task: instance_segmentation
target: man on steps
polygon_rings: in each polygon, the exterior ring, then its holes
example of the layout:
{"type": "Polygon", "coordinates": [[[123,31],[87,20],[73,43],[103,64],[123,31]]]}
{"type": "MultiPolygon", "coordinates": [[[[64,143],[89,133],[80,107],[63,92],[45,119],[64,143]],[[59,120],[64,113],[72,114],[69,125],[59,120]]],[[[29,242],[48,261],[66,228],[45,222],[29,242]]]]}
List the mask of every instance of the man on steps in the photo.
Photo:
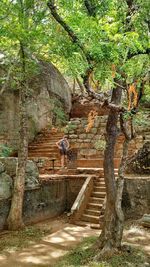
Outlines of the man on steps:
{"type": "Polygon", "coordinates": [[[57,142],[56,144],[60,151],[61,159],[61,167],[63,168],[65,167],[65,163],[67,160],[67,154],[69,147],[69,143],[67,139],[67,137],[65,134],[62,139],[57,142]]]}

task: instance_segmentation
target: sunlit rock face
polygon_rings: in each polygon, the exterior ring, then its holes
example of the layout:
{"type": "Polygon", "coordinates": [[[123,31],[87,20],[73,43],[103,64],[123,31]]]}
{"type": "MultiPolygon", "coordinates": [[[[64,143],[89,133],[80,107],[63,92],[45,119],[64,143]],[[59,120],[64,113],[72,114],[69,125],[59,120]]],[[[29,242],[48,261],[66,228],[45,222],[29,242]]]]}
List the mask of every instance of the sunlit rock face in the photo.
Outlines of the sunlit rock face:
{"type": "MultiPolygon", "coordinates": [[[[29,96],[27,104],[29,137],[29,140],[33,140],[36,134],[46,127],[51,125],[53,117],[53,107],[54,103],[53,100],[56,99],[60,101],[65,113],[69,114],[71,107],[71,92],[68,84],[62,75],[54,65],[50,63],[39,62],[39,67],[36,76],[29,80],[29,96]]],[[[6,143],[13,148],[17,148],[18,142],[19,108],[19,96],[17,88],[7,88],[0,97],[0,143],[6,143]]]]}

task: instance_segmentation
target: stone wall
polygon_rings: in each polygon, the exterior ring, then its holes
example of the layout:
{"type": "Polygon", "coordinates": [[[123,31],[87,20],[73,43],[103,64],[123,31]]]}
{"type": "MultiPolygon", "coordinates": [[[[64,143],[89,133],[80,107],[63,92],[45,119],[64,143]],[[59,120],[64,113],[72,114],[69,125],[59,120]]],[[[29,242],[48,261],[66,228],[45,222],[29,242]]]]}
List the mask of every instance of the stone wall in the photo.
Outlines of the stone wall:
{"type": "MultiPolygon", "coordinates": [[[[32,161],[28,161],[27,163],[25,181],[25,189],[23,211],[23,218],[26,223],[36,222],[50,218],[57,217],[65,211],[69,211],[71,208],[80,190],[83,183],[84,183],[85,177],[73,177],[59,178],[44,180],[39,180],[39,175],[38,170],[36,164],[32,161]]],[[[1,158],[0,167],[0,231],[4,228],[9,211],[11,202],[13,183],[16,173],[17,162],[18,158],[1,158]]]]}
{"type": "MultiPolygon", "coordinates": [[[[57,179],[53,179],[46,181],[41,182],[38,187],[32,188],[25,190],[23,212],[23,218],[26,223],[33,223],[44,220],[50,218],[57,217],[65,211],[69,212],[84,182],[84,177],[79,177],[69,178],[65,178],[57,179]]],[[[150,188],[150,179],[146,179],[138,178],[131,179],[127,178],[125,181],[125,184],[123,196],[123,207],[125,214],[126,219],[137,219],[141,217],[145,213],[150,213],[150,194],[149,196],[150,188]]],[[[0,198],[0,231],[4,228],[9,211],[11,202],[11,198],[9,194],[10,197],[0,198]]],[[[1,181],[1,175],[0,178],[1,181]]]]}
{"type": "MultiPolygon", "coordinates": [[[[78,150],[78,158],[81,159],[103,159],[104,153],[106,124],[107,120],[107,115],[103,115],[105,116],[97,116],[96,118],[93,126],[87,134],[86,129],[88,123],[87,118],[72,118],[68,124],[67,129],[70,145],[73,148],[77,148],[78,150]]],[[[128,153],[130,156],[137,152],[142,146],[144,143],[143,133],[141,131],[138,136],[130,143],[128,153]]],[[[122,147],[124,138],[122,134],[121,133],[118,137],[117,142],[115,149],[115,157],[116,159],[120,159],[122,154],[122,147]]]]}
{"type": "MultiPolygon", "coordinates": [[[[51,218],[56,217],[63,213],[65,211],[69,211],[71,208],[79,192],[84,181],[84,178],[73,178],[75,179],[69,178],[71,179],[61,179],[49,180],[46,182],[42,182],[38,187],[25,190],[24,198],[23,213],[23,219],[25,223],[33,223],[51,218]]],[[[9,213],[10,206],[11,202],[11,194],[5,198],[0,198],[0,231],[5,227],[6,220],[9,213]]],[[[1,180],[1,175],[0,178],[1,180]]]]}
{"type": "MultiPolygon", "coordinates": [[[[52,112],[53,104],[52,99],[56,98],[60,100],[64,108],[65,112],[69,113],[71,108],[71,93],[68,85],[66,81],[58,70],[50,63],[45,63],[41,62],[39,65],[39,74],[35,77],[29,82],[30,92],[31,93],[30,98],[28,101],[27,109],[28,113],[29,139],[32,140],[37,133],[47,126],[51,125],[52,121],[52,112]]],[[[18,117],[19,109],[18,104],[19,100],[18,91],[13,89],[8,88],[4,92],[0,97],[0,144],[6,143],[13,148],[17,148],[18,140],[18,128],[19,124],[18,117]]]]}
{"type": "Polygon", "coordinates": [[[148,178],[141,177],[137,175],[137,179],[134,175],[134,177],[126,178],[125,180],[123,196],[123,207],[125,214],[126,219],[137,219],[141,218],[144,213],[149,214],[150,212],[150,177],[148,178]]]}
{"type": "Polygon", "coordinates": [[[139,174],[144,175],[150,175],[150,140],[143,145],[143,146],[133,157],[130,161],[127,168],[127,173],[139,174]]]}
{"type": "Polygon", "coordinates": [[[75,178],[70,178],[66,180],[67,194],[67,198],[66,207],[67,211],[70,211],[71,208],[81,188],[83,184],[86,179],[86,177],[77,177],[75,178]]]}
{"type": "MultiPolygon", "coordinates": [[[[31,223],[40,221],[58,216],[63,213],[66,209],[66,189],[65,180],[57,181],[49,181],[49,183],[45,185],[43,184],[38,187],[39,188],[29,190],[29,189],[25,191],[24,197],[23,214],[23,219],[25,223],[31,223]]],[[[0,199],[0,230],[4,229],[9,212],[11,201],[10,197],[7,199],[0,199]]]]}

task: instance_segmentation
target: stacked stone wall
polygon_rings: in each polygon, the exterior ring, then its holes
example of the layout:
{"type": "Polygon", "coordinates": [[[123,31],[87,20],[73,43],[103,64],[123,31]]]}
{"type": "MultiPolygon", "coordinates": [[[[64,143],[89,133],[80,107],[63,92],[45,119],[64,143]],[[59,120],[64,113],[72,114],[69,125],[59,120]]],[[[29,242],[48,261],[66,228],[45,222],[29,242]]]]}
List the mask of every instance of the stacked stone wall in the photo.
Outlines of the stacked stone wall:
{"type": "MultiPolygon", "coordinates": [[[[71,119],[71,120],[68,125],[68,135],[71,147],[73,148],[77,148],[78,152],[78,159],[103,159],[104,153],[105,137],[106,129],[107,115],[103,115],[105,116],[97,116],[97,118],[96,118],[93,126],[87,134],[86,129],[88,123],[87,118],[77,118],[71,119]],[[103,145],[99,150],[96,148],[99,141],[103,141],[103,145]]],[[[128,154],[130,156],[134,154],[141,148],[144,143],[143,133],[140,129],[140,132],[135,139],[130,142],[128,154]]],[[[118,137],[115,149],[115,157],[116,159],[120,159],[122,154],[122,149],[124,138],[122,134],[119,134],[118,137]]]]}

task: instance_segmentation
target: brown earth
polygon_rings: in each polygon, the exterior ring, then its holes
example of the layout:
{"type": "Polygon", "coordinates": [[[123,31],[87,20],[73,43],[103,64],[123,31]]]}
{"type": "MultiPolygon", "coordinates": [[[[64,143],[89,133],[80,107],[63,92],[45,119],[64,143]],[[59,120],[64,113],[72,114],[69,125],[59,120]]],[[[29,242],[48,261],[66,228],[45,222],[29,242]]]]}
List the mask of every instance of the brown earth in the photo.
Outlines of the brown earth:
{"type": "MultiPolygon", "coordinates": [[[[54,263],[59,260],[59,258],[66,254],[70,249],[74,247],[85,237],[94,236],[98,236],[100,232],[99,230],[93,230],[88,227],[84,227],[68,224],[65,217],[61,217],[54,220],[50,220],[37,224],[39,228],[44,229],[51,229],[51,233],[45,236],[38,242],[32,242],[27,247],[20,249],[17,252],[13,247],[5,249],[0,254],[0,266],[3,267],[49,267],[54,266],[54,263]]],[[[124,232],[124,243],[128,244],[141,249],[150,256],[150,231],[135,224],[129,224],[124,232]]],[[[3,240],[4,235],[0,235],[0,242],[3,240]]],[[[7,233],[8,238],[11,238],[11,235],[7,233]]]]}

